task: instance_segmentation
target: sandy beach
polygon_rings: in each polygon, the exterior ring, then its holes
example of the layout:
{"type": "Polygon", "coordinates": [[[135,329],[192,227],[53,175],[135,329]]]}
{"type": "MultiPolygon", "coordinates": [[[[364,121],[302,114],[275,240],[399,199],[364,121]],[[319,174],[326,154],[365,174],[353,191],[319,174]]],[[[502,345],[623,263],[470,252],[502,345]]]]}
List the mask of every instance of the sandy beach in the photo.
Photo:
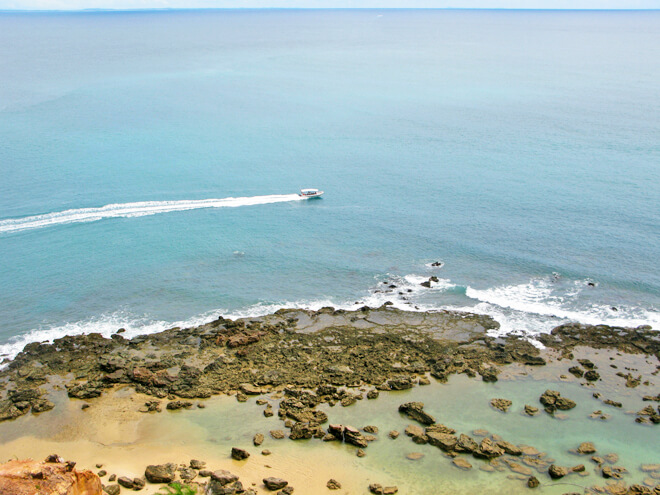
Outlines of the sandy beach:
{"type": "MultiPolygon", "coordinates": [[[[660,452],[656,441],[659,361],[657,336],[647,329],[614,329],[583,326],[559,329],[537,348],[516,337],[492,340],[485,333],[498,324],[485,316],[450,313],[410,313],[385,307],[354,312],[289,310],[247,321],[220,320],[194,329],[179,329],[127,341],[117,334],[111,339],[76,337],[45,345],[32,345],[2,372],[4,385],[2,409],[6,416],[18,394],[28,389],[43,392],[28,399],[39,406],[46,399],[54,408],[35,414],[26,413],[0,423],[0,458],[41,459],[54,452],[77,463],[77,468],[101,472],[104,486],[116,485],[109,477],[142,478],[147,466],[171,463],[182,469],[193,459],[205,461],[208,471],[227,470],[239,477],[243,488],[270,494],[261,480],[269,476],[285,479],[298,493],[319,494],[331,492],[326,485],[331,478],[341,483],[340,494],[368,494],[370,485],[397,486],[399,493],[523,493],[531,476],[538,480],[544,493],[591,492],[626,493],[632,485],[658,491],[660,452]],[[452,443],[462,433],[479,444],[485,437],[515,450],[485,455],[453,448],[435,439],[432,428],[398,406],[419,402],[452,443]],[[358,431],[358,442],[327,436],[338,425],[353,425],[358,431]],[[566,400],[566,407],[547,407],[542,396],[553,390],[566,400]],[[583,442],[592,442],[597,450],[585,456],[571,452],[583,442]],[[293,359],[297,365],[276,374],[282,359],[293,359]],[[231,459],[234,446],[250,454],[246,460],[231,459]],[[568,470],[556,479],[549,475],[552,465],[568,470]],[[104,353],[89,353],[91,347],[106,346],[104,353]],[[252,442],[257,433],[264,436],[258,447],[252,442]],[[269,432],[279,430],[284,438],[276,439],[269,432]],[[173,411],[166,404],[185,404],[173,411]],[[299,351],[308,357],[301,364],[299,351]]],[[[203,491],[210,480],[198,469],[189,483],[203,491]]],[[[155,493],[164,485],[147,483],[142,493],[155,493]]]]}

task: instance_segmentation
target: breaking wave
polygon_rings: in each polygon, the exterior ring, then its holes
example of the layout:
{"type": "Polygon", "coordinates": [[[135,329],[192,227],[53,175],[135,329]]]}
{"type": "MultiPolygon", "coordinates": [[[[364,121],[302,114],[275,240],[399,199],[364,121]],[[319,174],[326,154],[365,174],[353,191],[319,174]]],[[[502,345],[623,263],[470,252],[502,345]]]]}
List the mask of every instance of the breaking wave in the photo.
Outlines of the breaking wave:
{"type": "Polygon", "coordinates": [[[385,304],[402,310],[421,311],[457,310],[489,315],[501,324],[498,331],[490,331],[490,335],[523,334],[533,342],[536,335],[547,333],[560,324],[571,322],[629,327],[649,325],[656,330],[660,329],[660,314],[657,310],[625,306],[614,307],[599,303],[586,304],[584,292],[597,285],[587,280],[557,281],[552,277],[534,279],[525,284],[507,285],[486,289],[477,289],[454,284],[448,279],[412,274],[403,276],[389,274],[383,277],[377,277],[372,287],[363,293],[362,297],[350,300],[326,299],[287,301],[260,303],[237,309],[217,309],[179,321],[166,321],[134,316],[122,311],[87,320],[36,329],[12,338],[6,344],[0,344],[0,358],[13,358],[30,342],[49,342],[67,335],[98,333],[108,337],[121,328],[125,329],[124,337],[130,338],[142,334],[151,334],[175,327],[187,328],[207,323],[221,316],[232,319],[256,317],[271,314],[282,308],[294,308],[314,310],[330,306],[337,309],[354,310],[364,306],[379,307],[385,304]]]}
{"type": "Polygon", "coordinates": [[[75,209],[19,218],[0,220],[0,233],[9,233],[55,226],[65,224],[91,222],[109,218],[126,218],[146,216],[164,213],[209,208],[235,207],[276,203],[303,200],[298,194],[287,194],[285,195],[270,195],[247,197],[195,200],[161,201],[153,201],[115,204],[111,204],[100,207],[75,209]]]}

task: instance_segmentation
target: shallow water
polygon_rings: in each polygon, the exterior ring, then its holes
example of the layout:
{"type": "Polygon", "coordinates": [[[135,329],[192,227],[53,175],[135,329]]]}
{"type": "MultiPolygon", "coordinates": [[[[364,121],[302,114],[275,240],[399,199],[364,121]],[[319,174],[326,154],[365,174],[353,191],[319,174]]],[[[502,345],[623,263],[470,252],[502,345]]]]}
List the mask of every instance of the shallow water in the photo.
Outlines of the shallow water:
{"type": "Polygon", "coordinates": [[[0,424],[0,456],[10,455],[40,457],[56,451],[75,460],[83,467],[92,467],[100,461],[109,472],[138,476],[146,464],[168,462],[187,463],[192,457],[206,460],[212,469],[223,468],[233,470],[247,485],[269,475],[287,478],[297,490],[312,494],[326,494],[325,482],[333,477],[343,484],[342,494],[364,494],[369,483],[396,484],[402,494],[486,493],[527,493],[524,481],[507,479],[508,471],[488,473],[477,470],[484,462],[465,456],[474,467],[471,471],[459,471],[435,446],[414,444],[403,432],[410,421],[398,413],[398,404],[415,400],[425,402],[425,408],[437,421],[466,434],[483,427],[515,444],[533,445],[563,466],[585,464],[590,475],[583,477],[573,474],[555,483],[538,473],[543,493],[558,494],[580,487],[605,484],[587,456],[577,456],[568,452],[584,441],[594,441],[599,455],[615,452],[620,458],[616,464],[627,467],[626,482],[640,482],[645,478],[639,469],[641,463],[659,463],[660,454],[655,427],[636,424],[627,410],[639,410],[644,404],[641,395],[657,392],[657,386],[626,389],[621,380],[609,380],[615,371],[605,369],[611,355],[621,369],[630,364],[646,375],[657,363],[601,351],[590,355],[609,384],[585,387],[572,377],[558,381],[557,376],[566,372],[568,364],[556,363],[535,371],[535,378],[528,374],[530,368],[510,367],[496,384],[487,384],[464,375],[452,376],[447,384],[435,383],[401,392],[381,393],[377,400],[362,400],[348,407],[322,405],[332,422],[362,427],[371,424],[379,427],[378,439],[366,449],[367,457],[357,458],[355,447],[335,442],[275,440],[268,435],[268,430],[284,428],[277,416],[266,418],[252,396],[247,403],[239,403],[232,397],[217,397],[204,401],[207,408],[147,415],[136,412],[144,399],[124,389],[92,403],[87,411],[80,411],[81,401],[68,400],[59,392],[56,410],[37,417],[28,416],[0,424]],[[542,412],[530,418],[522,413],[523,404],[540,406],[538,396],[549,387],[578,402],[577,407],[565,413],[565,419],[554,418],[542,412]],[[491,409],[489,400],[496,397],[508,398],[514,403],[507,414],[491,409]],[[232,461],[228,455],[233,446],[245,448],[253,455],[245,462],[232,461]],[[591,396],[596,389],[605,397],[624,402],[623,410],[607,406],[591,396]],[[587,416],[597,408],[612,416],[606,421],[591,419],[587,416]],[[266,435],[262,447],[252,447],[252,436],[258,432],[266,435]],[[425,454],[421,460],[412,461],[404,458],[413,451],[425,454]],[[397,440],[388,439],[387,432],[394,429],[402,432],[397,440]],[[265,457],[258,453],[263,449],[270,449],[273,455],[265,457]]]}

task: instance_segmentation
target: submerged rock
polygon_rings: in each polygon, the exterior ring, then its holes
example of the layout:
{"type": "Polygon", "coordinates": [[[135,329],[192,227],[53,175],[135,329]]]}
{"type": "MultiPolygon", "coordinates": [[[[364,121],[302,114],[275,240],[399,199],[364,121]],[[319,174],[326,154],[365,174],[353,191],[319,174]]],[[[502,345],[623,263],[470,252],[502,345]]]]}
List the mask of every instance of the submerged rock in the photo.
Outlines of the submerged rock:
{"type": "Polygon", "coordinates": [[[436,423],[435,418],[427,413],[423,409],[425,405],[421,402],[410,402],[399,405],[399,412],[409,417],[409,418],[419,422],[424,425],[430,425],[436,423]]]}

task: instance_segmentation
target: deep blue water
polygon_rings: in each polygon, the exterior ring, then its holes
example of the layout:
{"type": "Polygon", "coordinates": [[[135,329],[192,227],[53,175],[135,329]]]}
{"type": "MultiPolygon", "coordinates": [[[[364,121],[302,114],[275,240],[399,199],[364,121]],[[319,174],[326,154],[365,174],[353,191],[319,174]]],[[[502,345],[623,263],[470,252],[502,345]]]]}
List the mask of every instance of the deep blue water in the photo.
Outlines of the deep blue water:
{"type": "MultiPolygon", "coordinates": [[[[0,343],[9,355],[30,339],[43,339],[69,332],[111,331],[123,325],[132,333],[206,320],[220,313],[232,315],[266,312],[279,307],[394,303],[403,308],[467,308],[495,315],[506,330],[546,331],[564,320],[660,326],[660,12],[389,11],[256,11],[0,13],[0,343]],[[181,211],[78,222],[98,214],[90,211],[57,213],[114,204],[293,194],[302,186],[325,189],[324,199],[181,211]],[[435,273],[441,281],[428,291],[418,284],[435,273]],[[399,286],[391,293],[376,292],[385,280],[399,286]],[[436,259],[446,263],[440,270],[425,266],[436,259]]],[[[129,204],[127,214],[141,209],[129,204]]]]}

